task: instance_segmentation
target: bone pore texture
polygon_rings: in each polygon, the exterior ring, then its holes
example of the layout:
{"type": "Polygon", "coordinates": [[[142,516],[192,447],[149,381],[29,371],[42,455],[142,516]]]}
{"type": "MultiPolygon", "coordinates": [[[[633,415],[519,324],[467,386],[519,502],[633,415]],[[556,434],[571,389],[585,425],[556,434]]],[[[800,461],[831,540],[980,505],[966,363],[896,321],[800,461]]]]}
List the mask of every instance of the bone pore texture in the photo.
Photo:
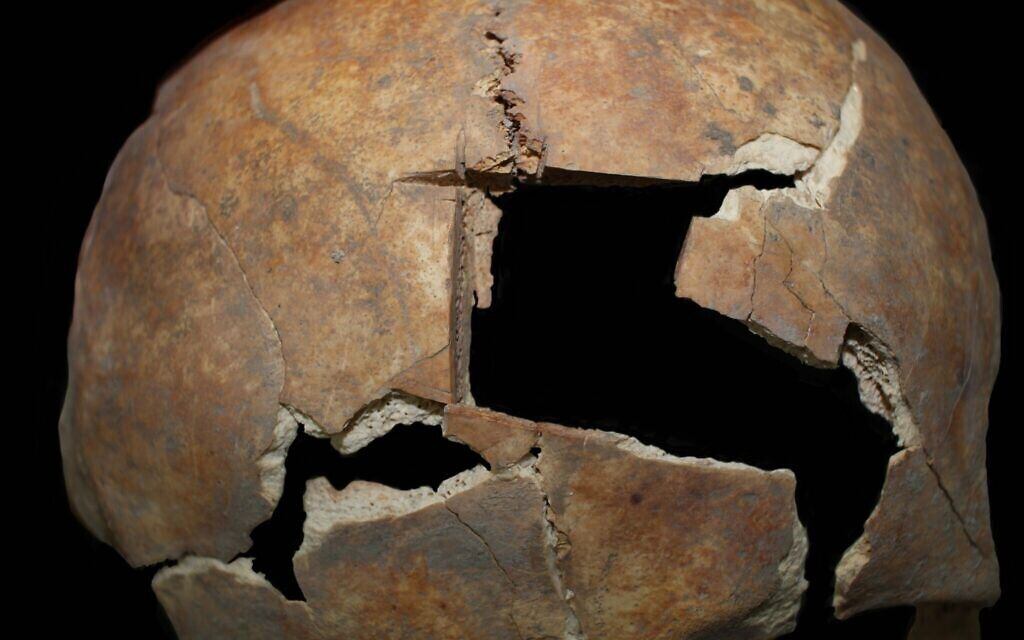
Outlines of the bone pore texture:
{"type": "Polygon", "coordinates": [[[177,560],[158,574],[153,585],[182,638],[772,638],[792,628],[802,592],[806,541],[794,508],[792,473],[669,456],[619,435],[532,423],[473,407],[466,380],[470,309],[490,303],[490,255],[501,212],[485,197],[519,183],[642,184],[761,169],[796,177],[793,189],[731,191],[717,216],[694,220],[677,265],[676,293],[738,321],[813,367],[849,366],[858,377],[864,404],[889,419],[904,449],[892,457],[880,502],[837,570],[837,615],[900,604],[921,605],[924,626],[947,614],[933,602],[952,603],[958,620],[998,597],[998,568],[990,532],[985,461],[986,406],[998,364],[998,292],[979,203],[954,150],[897,56],[869,29],[834,0],[628,2],[425,0],[411,3],[289,0],[211,42],[161,87],[151,117],[130,137],[113,165],[83,244],[69,344],[69,385],[59,433],[72,508],[84,524],[136,566],[177,560]],[[446,404],[445,434],[479,451],[489,464],[433,489],[400,491],[359,481],[337,491],[321,480],[306,487],[306,537],[293,563],[307,603],[288,601],[241,559],[254,526],[270,517],[283,488],[283,459],[299,425],[350,454],[404,421],[438,424],[446,404]]]}

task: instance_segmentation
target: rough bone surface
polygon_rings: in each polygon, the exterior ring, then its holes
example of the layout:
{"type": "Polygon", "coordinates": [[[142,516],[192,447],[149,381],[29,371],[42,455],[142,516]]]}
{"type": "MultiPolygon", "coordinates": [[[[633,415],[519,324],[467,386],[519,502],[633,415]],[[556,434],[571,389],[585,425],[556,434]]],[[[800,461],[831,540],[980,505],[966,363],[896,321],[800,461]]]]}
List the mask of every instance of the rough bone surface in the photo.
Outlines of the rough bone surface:
{"type": "MultiPolygon", "coordinates": [[[[428,488],[405,491],[357,480],[338,492],[323,479],[310,481],[305,496],[307,517],[303,544],[295,558],[296,574],[308,602],[287,602],[247,564],[195,559],[160,572],[154,583],[178,629],[202,629],[206,617],[212,629],[229,625],[237,610],[227,605],[243,584],[267,610],[260,615],[292,624],[294,618],[331,638],[621,638],[705,637],[710,632],[721,638],[773,638],[792,629],[806,581],[802,578],[807,541],[795,511],[793,475],[787,471],[763,471],[741,464],[675,457],[621,435],[535,423],[497,413],[463,409],[460,419],[477,433],[518,431],[534,434],[540,458],[530,456],[529,444],[520,462],[493,473],[480,466],[445,481],[436,492],[428,488]]],[[[252,637],[272,637],[277,626],[252,637]]]]}
{"type": "Polygon", "coordinates": [[[898,56],[835,0],[650,1],[426,0],[417,1],[289,0],[216,39],[162,85],[151,117],[127,140],[112,169],[83,244],[69,344],[69,383],[60,428],[65,477],[73,509],[87,528],[137,566],[172,560],[153,584],[181,637],[771,638],[791,628],[802,590],[803,534],[794,509],[791,474],[663,455],[616,435],[535,424],[473,407],[468,381],[469,313],[492,299],[490,255],[501,213],[487,197],[523,182],[635,186],[761,169],[795,177],[792,189],[732,191],[716,216],[695,220],[678,261],[677,294],[738,321],[813,367],[849,366],[859,378],[864,404],[889,420],[905,449],[893,457],[879,504],[837,570],[837,614],[898,605],[920,606],[919,638],[948,615],[968,626],[973,612],[998,598],[998,568],[990,530],[985,462],[986,406],[998,366],[999,296],[978,199],[950,143],[898,56]],[[253,527],[270,517],[281,491],[284,457],[298,424],[349,453],[405,421],[438,422],[445,404],[445,434],[479,451],[489,465],[434,491],[405,492],[358,483],[337,491],[316,481],[307,488],[307,532],[294,563],[307,603],[287,601],[243,559],[253,527]]]}
{"type": "Polygon", "coordinates": [[[550,502],[552,526],[564,537],[563,582],[571,587],[581,630],[589,637],[643,639],[685,637],[775,638],[793,629],[805,583],[802,573],[807,540],[797,517],[794,497],[795,477],[788,471],[768,472],[735,463],[720,463],[706,459],[676,458],[623,436],[543,425],[541,433],[541,452],[538,466],[550,502]]]}

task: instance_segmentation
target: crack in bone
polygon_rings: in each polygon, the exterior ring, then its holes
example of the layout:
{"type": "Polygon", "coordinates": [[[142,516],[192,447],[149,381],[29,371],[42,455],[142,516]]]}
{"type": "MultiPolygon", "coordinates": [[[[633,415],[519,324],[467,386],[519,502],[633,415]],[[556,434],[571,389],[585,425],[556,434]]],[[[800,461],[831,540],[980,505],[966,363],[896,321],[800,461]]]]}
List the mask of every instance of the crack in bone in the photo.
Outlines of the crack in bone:
{"type": "Polygon", "coordinates": [[[235,250],[221,231],[214,222],[205,204],[196,194],[185,187],[172,182],[159,152],[159,137],[157,138],[158,152],[153,155],[155,162],[166,186],[171,193],[186,198],[194,203],[202,210],[207,223],[231,257],[235,265],[241,274],[242,281],[274,332],[282,364],[286,368],[283,352],[283,345],[280,332],[271,315],[253,287],[243,266],[235,250]]]}
{"type": "MultiPolygon", "coordinates": [[[[297,435],[299,425],[293,410],[282,405],[278,411],[270,442],[256,461],[260,482],[259,494],[271,508],[276,507],[283,493],[285,477],[285,459],[289,448],[297,435]]],[[[281,334],[271,315],[253,287],[238,255],[211,217],[208,208],[198,196],[186,187],[174,184],[171,180],[159,151],[159,135],[157,142],[158,147],[157,152],[153,155],[155,164],[166,187],[169,191],[194,203],[202,212],[208,227],[212,230],[219,242],[226,250],[241,275],[242,282],[273,332],[282,370],[287,370],[281,334]]],[[[278,398],[281,392],[279,388],[278,398]]]]}
{"type": "MultiPolygon", "coordinates": [[[[306,515],[303,542],[294,559],[300,566],[319,567],[319,553],[333,554],[334,543],[344,544],[351,531],[367,530],[362,526],[369,524],[381,535],[392,529],[403,531],[402,519],[427,517],[434,527],[432,535],[453,536],[455,526],[465,532],[461,545],[478,560],[452,556],[452,567],[458,569],[482,561],[494,566],[495,578],[502,583],[497,592],[489,592],[499,610],[496,614],[507,618],[509,632],[522,639],[536,640],[562,638],[562,616],[567,608],[554,584],[542,589],[547,574],[544,570],[544,534],[547,523],[539,509],[547,502],[535,467],[536,459],[528,456],[523,462],[493,473],[481,465],[444,480],[435,491],[427,487],[405,491],[372,482],[354,481],[341,490],[334,489],[326,479],[318,478],[308,482],[304,499],[306,515]],[[502,507],[508,499],[519,501],[522,489],[531,495],[531,518],[535,517],[536,546],[526,550],[521,539],[503,537],[512,534],[505,529],[488,530],[485,518],[489,510],[502,507]],[[524,551],[540,564],[524,564],[524,551]],[[527,490],[522,480],[529,481],[527,490]],[[533,619],[534,614],[544,620],[533,619]]],[[[321,587],[316,587],[310,601],[322,603],[321,587]]],[[[313,608],[323,615],[321,603],[313,608]]],[[[570,636],[569,640],[581,640],[581,636],[570,636]]]]}
{"type": "Polygon", "coordinates": [[[456,170],[446,169],[441,170],[413,172],[395,179],[393,182],[404,183],[420,184],[436,186],[461,186],[465,183],[465,178],[463,174],[456,170]]]}
{"type": "Polygon", "coordinates": [[[932,459],[926,448],[922,444],[921,449],[925,456],[925,462],[927,467],[936,480],[937,487],[943,495],[949,506],[952,513],[961,526],[962,530],[971,546],[981,555],[985,555],[973,535],[964,517],[958,508],[952,496],[935,467],[932,459]]]}
{"type": "MultiPolygon", "coordinates": [[[[475,190],[461,188],[456,190],[455,221],[453,225],[452,258],[452,284],[450,306],[450,325],[449,330],[451,381],[452,400],[456,403],[471,403],[469,372],[469,362],[472,320],[471,316],[472,302],[470,298],[475,284],[474,275],[479,268],[473,253],[472,228],[472,214],[467,203],[473,197],[483,197],[475,190]]],[[[487,268],[488,274],[490,270],[489,264],[487,268]]]]}
{"type": "MultiPolygon", "coordinates": [[[[308,482],[304,496],[304,508],[306,519],[303,527],[304,539],[297,556],[320,545],[325,537],[340,525],[352,524],[394,519],[437,504],[443,504],[457,519],[459,515],[445,504],[452,497],[469,490],[491,479],[493,475],[484,467],[479,465],[442,481],[436,491],[427,486],[405,491],[375,482],[355,480],[342,489],[337,491],[325,478],[314,478],[308,482]]],[[[514,583],[503,568],[502,570],[510,583],[514,583]]],[[[479,539],[484,540],[474,531],[470,532],[479,539]]]]}
{"type": "MultiPolygon", "coordinates": [[[[835,311],[817,308],[802,297],[790,281],[795,262],[804,262],[804,256],[794,253],[791,243],[768,219],[765,205],[777,197],[787,198],[798,206],[814,211],[823,211],[831,197],[834,181],[845,172],[849,156],[863,128],[863,98],[857,83],[852,81],[840,110],[838,129],[820,154],[815,155],[814,149],[774,134],[764,134],[740,147],[733,156],[736,168],[750,165],[773,170],[785,169],[797,177],[793,188],[767,190],[755,195],[762,203],[755,216],[761,219],[762,232],[759,244],[751,235],[749,224],[741,224],[741,204],[738,189],[727,194],[719,211],[710,218],[726,222],[732,222],[747,235],[757,252],[751,264],[753,273],[749,281],[749,305],[744,323],[774,346],[790,353],[815,366],[834,366],[838,353],[832,353],[831,344],[819,345],[820,349],[829,349],[817,355],[809,341],[820,312],[835,311]],[[773,229],[772,237],[784,242],[789,249],[789,274],[781,281],[782,289],[788,292],[808,314],[802,345],[778,336],[761,322],[757,321],[758,312],[757,297],[759,286],[757,274],[769,241],[769,226],[773,229]]],[[[818,282],[823,292],[849,321],[849,316],[827,288],[821,276],[822,261],[816,268],[801,264],[801,269],[818,282]]],[[[858,39],[851,47],[851,70],[866,59],[866,44],[858,39]]],[[[680,261],[677,284],[685,255],[690,246],[688,237],[680,261]]],[[[827,241],[822,238],[822,251],[827,259],[827,241]]],[[[692,299],[694,294],[687,291],[686,296],[692,299]]]]}
{"type": "MultiPolygon", "coordinates": [[[[307,483],[304,504],[306,518],[303,528],[303,543],[294,558],[312,553],[340,528],[349,525],[393,520],[440,504],[481,546],[514,593],[520,588],[483,535],[463,519],[457,508],[448,504],[449,500],[486,482],[501,478],[527,477],[532,479],[542,498],[543,552],[548,575],[555,593],[565,604],[561,640],[587,640],[575,607],[575,591],[566,583],[562,563],[573,547],[568,536],[556,527],[554,514],[538,468],[539,459],[531,451],[520,462],[493,473],[479,466],[446,479],[436,491],[426,487],[404,491],[372,482],[354,481],[340,491],[334,489],[325,478],[317,478],[307,483]]],[[[806,588],[803,571],[807,542],[803,527],[795,518],[790,547],[777,566],[778,585],[769,596],[738,624],[737,628],[759,637],[770,637],[789,630],[799,608],[800,596],[806,588]]],[[[625,435],[595,430],[593,437],[609,438],[614,446],[640,459],[675,464],[737,470],[752,470],[769,474],[790,474],[782,470],[768,472],[740,463],[719,461],[708,458],[677,457],[625,435]]],[[[224,571],[238,572],[240,580],[268,589],[274,589],[263,577],[251,570],[251,559],[242,559],[224,571]]],[[[524,638],[516,612],[509,611],[509,620],[519,637],[524,638]]],[[[283,423],[296,419],[292,411],[282,407],[283,423]]],[[[201,561],[191,562],[198,570],[207,568],[201,561]]],[[[544,456],[544,443],[541,435],[539,456],[544,456]]],[[[315,611],[301,603],[304,610],[315,611]]]]}
{"type": "MultiPolygon", "coordinates": [[[[545,557],[550,577],[557,593],[565,602],[567,607],[563,640],[587,640],[577,613],[574,600],[575,595],[572,589],[567,587],[565,583],[565,574],[560,562],[571,552],[571,542],[566,534],[557,528],[554,522],[554,517],[548,494],[543,492],[545,532],[545,557]]],[[[540,472],[535,463],[534,468],[539,477],[540,472]]],[[[541,455],[543,455],[543,447],[541,447],[541,455]]]]}
{"type": "Polygon", "coordinates": [[[881,340],[856,324],[848,333],[842,352],[842,363],[854,373],[857,380],[859,396],[863,405],[871,411],[883,417],[891,426],[901,448],[921,448],[927,467],[934,476],[939,487],[972,546],[979,547],[966,521],[934,465],[932,457],[924,443],[918,426],[900,383],[899,372],[899,363],[893,351],[881,340]]]}
{"type": "MultiPolygon", "coordinates": [[[[855,324],[848,333],[842,352],[843,364],[854,373],[858,383],[858,391],[862,404],[871,411],[887,419],[897,437],[899,446],[905,451],[920,450],[926,467],[934,478],[938,489],[971,547],[984,557],[979,544],[934,464],[901,386],[899,376],[899,362],[892,350],[882,340],[855,324]]],[[[870,540],[865,532],[847,551],[841,559],[837,568],[837,577],[842,576],[843,580],[837,581],[836,598],[847,589],[852,580],[868,565],[871,554],[870,540]]],[[[876,516],[873,512],[868,521],[876,516]]]]}
{"type": "MultiPolygon", "coordinates": [[[[495,70],[476,83],[473,94],[491,99],[501,107],[502,113],[501,125],[508,147],[507,151],[499,156],[486,158],[477,163],[472,170],[483,173],[508,173],[512,180],[539,178],[543,175],[545,146],[544,140],[532,133],[522,109],[524,103],[521,97],[513,90],[504,86],[503,79],[515,73],[521,56],[505,38],[492,29],[484,33],[485,46],[497,63],[495,70]]],[[[500,17],[501,9],[495,11],[495,18],[500,17]]]]}
{"type": "MultiPolygon", "coordinates": [[[[863,124],[863,98],[856,82],[852,82],[840,110],[839,125],[829,142],[818,155],[814,149],[774,134],[764,134],[739,148],[734,155],[734,170],[750,165],[775,170],[785,170],[796,178],[793,188],[773,189],[754,192],[733,189],[728,192],[719,210],[708,219],[733,224],[734,233],[744,233],[754,254],[750,263],[752,274],[743,286],[748,288],[745,318],[738,316],[737,299],[728,304],[728,310],[716,307],[714,300],[728,300],[722,295],[699,290],[704,286],[695,281],[681,286],[684,260],[689,253],[696,253],[690,236],[696,234],[693,227],[685,240],[676,276],[677,287],[681,295],[743,321],[751,330],[765,338],[774,346],[791,353],[812,364],[834,366],[839,353],[832,353],[831,344],[819,345],[822,349],[827,348],[829,353],[811,354],[811,346],[806,338],[811,336],[817,316],[826,311],[808,303],[785,278],[780,284],[810,315],[805,327],[803,344],[796,344],[777,336],[767,327],[755,320],[758,314],[757,293],[764,285],[759,283],[757,274],[769,241],[769,222],[766,205],[776,198],[784,198],[803,208],[813,211],[822,211],[831,197],[834,182],[846,169],[848,158],[860,134],[863,124]],[[743,220],[743,198],[758,200],[760,206],[749,214],[753,219],[743,220]]],[[[801,263],[801,269],[818,282],[825,296],[833,301],[840,312],[849,319],[848,315],[828,289],[821,277],[822,262],[815,267],[801,263]]],[[[851,67],[855,68],[866,57],[865,44],[858,40],[852,47],[851,67]]],[[[805,262],[805,256],[794,254],[790,246],[790,276],[795,262],[805,262]]],[[[776,228],[773,235],[786,244],[792,243],[776,228]]],[[[822,237],[822,251],[827,260],[827,240],[822,237]]],[[[721,226],[708,233],[722,234],[721,226]]],[[[841,334],[835,336],[837,348],[841,334]]],[[[698,256],[694,259],[699,263],[704,259],[698,256]]]]}
{"type": "MultiPolygon", "coordinates": [[[[827,236],[822,238],[822,254],[820,264],[806,269],[820,284],[824,294],[847,320],[847,330],[838,356],[843,365],[853,372],[858,382],[859,394],[863,405],[889,422],[901,448],[920,448],[929,469],[971,545],[978,548],[975,538],[934,465],[900,384],[899,363],[892,349],[859,325],[825,284],[821,275],[828,258],[827,236]]],[[[771,225],[762,203],[774,197],[787,198],[800,207],[813,211],[823,211],[831,200],[835,183],[844,173],[863,126],[863,96],[856,82],[852,82],[841,107],[838,129],[816,160],[798,177],[794,188],[763,192],[761,206],[757,214],[762,218],[764,234],[753,262],[754,275],[750,282],[750,304],[746,324],[757,333],[767,338],[772,345],[792,353],[793,349],[753,321],[757,311],[755,299],[758,289],[757,266],[765,256],[768,230],[771,225]]],[[[742,215],[740,198],[729,192],[719,212],[712,217],[725,222],[736,223],[736,230],[750,234],[751,229],[740,223],[742,215]]],[[[793,271],[790,263],[790,272],[781,284],[811,315],[803,345],[793,345],[797,350],[806,349],[811,329],[819,311],[828,311],[808,303],[788,281],[793,271]]],[[[866,538],[860,538],[840,565],[859,571],[868,561],[870,549],[866,538]]],[[[853,43],[851,65],[854,69],[868,57],[865,43],[859,40],[853,43]]],[[[775,234],[788,245],[791,261],[805,258],[794,253],[792,245],[778,228],[775,234]]],[[[758,247],[757,241],[751,238],[751,246],[758,247]]]]}
{"type": "MultiPolygon", "coordinates": [[[[505,568],[501,564],[490,545],[479,532],[461,518],[457,511],[451,508],[445,500],[444,506],[467,531],[483,545],[495,566],[501,573],[510,586],[516,588],[516,583],[505,568]]],[[[515,623],[514,617],[512,622],[515,623]]]]}

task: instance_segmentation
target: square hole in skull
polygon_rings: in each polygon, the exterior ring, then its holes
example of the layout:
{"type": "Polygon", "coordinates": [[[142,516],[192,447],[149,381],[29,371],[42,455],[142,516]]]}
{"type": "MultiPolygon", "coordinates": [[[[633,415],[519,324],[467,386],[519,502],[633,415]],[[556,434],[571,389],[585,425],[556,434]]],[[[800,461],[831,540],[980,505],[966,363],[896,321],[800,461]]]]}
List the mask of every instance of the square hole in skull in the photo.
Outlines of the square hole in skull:
{"type": "Polygon", "coordinates": [[[897,448],[890,426],[859,403],[855,378],[847,369],[816,369],[775,348],[737,322],[676,296],[674,272],[692,217],[714,215],[729,189],[745,184],[765,189],[792,185],[792,179],[752,171],[733,178],[711,178],[695,184],[654,184],[640,187],[523,185],[492,200],[502,211],[490,266],[494,278],[491,305],[472,312],[470,384],[476,404],[528,419],[625,433],[673,454],[742,462],[765,469],[789,468],[797,475],[797,505],[811,542],[806,571],[810,584],[796,632],[788,637],[853,637],[869,631],[879,637],[903,637],[909,610],[882,611],[839,623],[832,618],[831,601],[834,568],[843,551],[858,537],[879,496],[888,460],[897,448]]]}

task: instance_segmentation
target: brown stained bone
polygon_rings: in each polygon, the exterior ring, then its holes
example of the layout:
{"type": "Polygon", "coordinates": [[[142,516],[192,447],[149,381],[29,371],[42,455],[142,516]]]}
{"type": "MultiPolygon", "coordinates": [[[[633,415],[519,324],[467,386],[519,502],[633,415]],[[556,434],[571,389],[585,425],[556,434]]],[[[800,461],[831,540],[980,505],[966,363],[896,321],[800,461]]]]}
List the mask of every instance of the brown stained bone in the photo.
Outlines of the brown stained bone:
{"type": "Polygon", "coordinates": [[[793,629],[802,594],[807,585],[802,572],[807,543],[796,513],[794,495],[795,479],[791,471],[764,471],[743,465],[690,458],[676,458],[620,435],[542,425],[539,469],[550,504],[553,525],[565,538],[567,547],[560,564],[583,634],[589,638],[774,638],[793,629]]]}
{"type": "MultiPolygon", "coordinates": [[[[559,2],[505,2],[499,23],[504,47],[518,56],[514,72],[503,79],[503,87],[522,101],[518,108],[534,137],[544,139],[546,168],[622,176],[694,180],[706,173],[727,173],[749,164],[749,157],[735,158],[736,150],[770,132],[803,146],[823,147],[837,127],[836,114],[850,82],[847,33],[839,5],[827,2],[737,3],[710,7],[700,2],[592,2],[579,0],[559,2]],[[565,33],[584,34],[582,38],[566,38],[565,33]]],[[[783,168],[793,168],[789,157],[783,168]]]]}
{"type": "Polygon", "coordinates": [[[818,213],[787,198],[778,198],[747,186],[728,194],[719,212],[712,218],[694,218],[676,269],[676,295],[691,299],[701,305],[743,322],[774,345],[815,366],[836,366],[849,321],[842,309],[824,288],[818,274],[826,252],[818,213]]]}
{"type": "Polygon", "coordinates": [[[562,638],[569,611],[563,597],[557,592],[548,561],[548,527],[544,515],[545,503],[534,471],[523,468],[496,477],[481,469],[449,479],[438,494],[427,489],[405,492],[358,481],[338,494],[322,480],[311,483],[307,500],[311,520],[306,529],[307,540],[296,561],[308,603],[287,601],[251,567],[251,560],[241,559],[227,565],[218,561],[188,557],[177,566],[160,570],[153,586],[183,640],[198,638],[318,638],[334,640],[366,638],[562,638]],[[340,553],[343,545],[358,543],[358,552],[340,553]],[[374,544],[359,542],[365,534],[374,537],[374,544]],[[382,554],[388,561],[375,562],[372,554],[382,554]]]}
{"type": "MultiPolygon", "coordinates": [[[[862,25],[857,26],[867,43],[868,61],[857,66],[858,81],[864,88],[864,128],[845,173],[836,182],[831,208],[837,214],[825,217],[830,253],[822,278],[827,288],[844,307],[849,316],[890,349],[898,369],[896,380],[920,434],[922,452],[964,530],[985,559],[987,603],[997,598],[996,561],[990,530],[985,451],[988,401],[998,366],[999,302],[984,220],[972,186],[947,137],[914,86],[909,74],[892,52],[862,25]]],[[[901,505],[884,518],[890,527],[896,526],[907,506],[901,505]]],[[[951,584],[964,577],[951,575],[951,584]]]]}
{"type": "Polygon", "coordinates": [[[805,582],[802,578],[806,541],[795,511],[793,475],[787,471],[767,472],[743,465],[690,458],[675,458],[622,435],[541,424],[474,407],[454,406],[446,409],[446,433],[469,445],[496,466],[524,460],[536,446],[540,449],[539,473],[551,509],[553,558],[563,590],[573,607],[580,638],[655,638],[672,637],[773,638],[793,628],[805,582]]]}
{"type": "MultiPolygon", "coordinates": [[[[966,174],[947,138],[896,55],[873,33],[836,3],[781,3],[736,5],[728,19],[699,3],[597,3],[582,11],[573,1],[550,6],[511,2],[502,14],[504,45],[519,56],[514,72],[503,81],[523,102],[520,108],[535,135],[545,139],[547,173],[566,170],[621,177],[692,179],[704,173],[728,173],[749,162],[744,150],[768,133],[822,151],[791,192],[774,194],[764,210],[774,231],[770,249],[760,290],[746,274],[749,252],[741,252],[737,289],[752,297],[751,324],[774,342],[818,365],[836,365],[847,324],[854,323],[892,349],[901,385],[921,435],[921,445],[965,530],[991,564],[995,562],[990,533],[984,459],[985,407],[997,367],[998,297],[982,215],[966,174]],[[560,37],[573,24],[571,32],[595,34],[587,47],[560,37]],[[642,64],[649,58],[678,64],[642,64]],[[760,47],[771,49],[773,56],[757,55],[760,47]]],[[[775,170],[791,171],[801,166],[791,146],[780,157],[775,170]]],[[[708,279],[703,295],[711,299],[722,280],[708,279]]],[[[727,256],[730,246],[708,246],[700,250],[727,256]]],[[[898,510],[877,523],[899,519],[898,510]]],[[[735,231],[746,238],[749,227],[735,231]]]]}
{"type": "Polygon", "coordinates": [[[266,454],[280,458],[296,427],[277,402],[284,374],[279,342],[269,318],[262,312],[229,248],[213,229],[200,202],[170,189],[155,157],[155,127],[151,122],[132,135],[115,164],[83,246],[76,287],[76,309],[69,340],[70,383],[61,421],[61,438],[69,496],[74,510],[95,535],[116,547],[132,565],[152,564],[188,551],[227,560],[250,545],[248,531],[270,515],[280,494],[282,478],[261,476],[261,460],[266,454]]]}
{"type": "Polygon", "coordinates": [[[864,610],[888,606],[951,602],[974,603],[975,607],[990,603],[995,597],[992,585],[998,585],[997,567],[970,540],[919,448],[910,448],[895,454],[891,461],[881,500],[865,525],[865,533],[844,556],[837,570],[835,608],[837,617],[844,618],[864,610]],[[887,515],[900,510],[901,516],[897,521],[887,520],[887,515]]]}
{"type": "Polygon", "coordinates": [[[209,637],[384,638],[637,638],[772,638],[792,628],[805,582],[802,578],[806,541],[795,513],[793,474],[707,460],[675,458],[621,435],[531,423],[497,413],[467,409],[492,428],[540,432],[541,461],[529,458],[496,474],[479,467],[443,482],[437,493],[427,488],[405,492],[358,480],[337,492],[322,478],[307,485],[304,542],[295,559],[296,574],[308,602],[286,602],[244,559],[230,564],[194,557],[158,573],[153,585],[183,638],[209,637]]]}
{"type": "Polygon", "coordinates": [[[481,408],[462,405],[449,405],[445,410],[443,429],[444,435],[448,438],[465,444],[481,455],[494,469],[506,468],[523,460],[539,442],[539,426],[534,422],[481,408]]]}
{"type": "Polygon", "coordinates": [[[252,570],[252,559],[242,558],[228,564],[207,558],[186,557],[177,566],[161,569],[153,579],[153,588],[180,640],[278,640],[329,640],[316,627],[310,610],[305,602],[288,601],[261,575],[252,570]]]}
{"type": "Polygon", "coordinates": [[[328,495],[330,488],[307,485],[306,507],[307,521],[304,543],[294,560],[297,577],[310,605],[322,615],[324,624],[338,637],[361,639],[413,636],[444,639],[498,637],[515,638],[515,628],[507,613],[510,584],[480,539],[459,522],[438,497],[432,495],[405,508],[397,508],[381,516],[372,515],[325,523],[323,533],[313,537],[309,522],[327,518],[332,510],[352,510],[344,502],[371,502],[378,508],[406,498],[398,493],[380,486],[372,497],[360,497],[368,491],[351,484],[336,497],[328,495]],[[321,501],[331,506],[317,507],[311,500],[321,501]]]}
{"type": "MultiPolygon", "coordinates": [[[[471,291],[486,305],[486,256],[494,215],[479,230],[465,214],[476,187],[507,189],[512,179],[589,184],[648,184],[758,168],[798,175],[798,188],[738,207],[738,220],[696,221],[680,263],[682,294],[739,319],[812,364],[833,365],[850,353],[848,323],[867,336],[887,374],[862,383],[866,404],[891,417],[902,440],[922,455],[905,484],[895,466],[867,536],[895,541],[906,509],[901,484],[925,485],[930,473],[981,561],[977,586],[947,557],[932,578],[950,600],[991,601],[997,592],[984,465],[985,408],[998,363],[998,294],[978,202],[949,142],[895,54],[836,2],[654,2],[514,1],[493,7],[472,0],[363,3],[299,0],[282,4],[217,39],[163,85],[151,121],[127,143],[113,170],[83,249],[69,349],[70,381],[60,434],[69,494],[79,518],[136,564],[191,552],[227,559],[247,546],[246,532],[270,513],[280,481],[280,461],[294,426],[279,402],[321,434],[343,433],[355,415],[396,390],[439,402],[471,402],[467,374],[471,291]]],[[[851,581],[858,593],[839,593],[849,608],[913,601],[920,585],[904,563],[878,569],[870,560],[851,581]],[[884,604],[863,594],[888,592],[884,604]]],[[[905,547],[907,557],[929,562],[929,549],[905,547]]]]}
{"type": "Polygon", "coordinates": [[[341,432],[359,410],[394,389],[445,403],[452,398],[449,340],[454,188],[402,182],[403,174],[450,169],[457,159],[500,154],[505,146],[501,106],[463,91],[495,67],[480,43],[492,11],[476,2],[421,2],[398,13],[382,2],[359,8],[344,2],[286,2],[218,39],[173,76],[161,89],[153,117],[123,151],[96,212],[93,232],[84,245],[70,349],[71,377],[61,430],[69,493],[81,520],[135,563],[153,563],[189,552],[227,559],[250,545],[246,534],[271,513],[276,496],[261,485],[261,474],[270,474],[272,490],[282,473],[258,462],[264,450],[282,462],[288,434],[277,428],[280,401],[318,433],[341,432]],[[376,42],[428,42],[437,53],[424,62],[416,46],[381,48],[376,42]],[[205,232],[182,233],[182,216],[203,221],[205,232]],[[156,232],[175,240],[149,247],[156,232]]]}
{"type": "Polygon", "coordinates": [[[751,316],[756,269],[765,240],[764,195],[754,187],[743,187],[727,193],[719,212],[709,218],[694,218],[691,222],[675,272],[676,291],[678,296],[689,298],[698,304],[740,321],[746,321],[751,316]]]}
{"type": "MultiPolygon", "coordinates": [[[[931,527],[942,530],[950,513],[971,543],[971,555],[936,557],[926,537],[916,537],[900,549],[907,562],[890,564],[844,561],[842,571],[871,567],[858,581],[840,581],[836,597],[851,610],[919,601],[923,592],[938,591],[950,600],[990,604],[998,595],[997,566],[990,532],[985,461],[986,406],[998,363],[998,295],[982,215],[966,174],[944,133],[893,52],[850,16],[842,21],[851,44],[852,79],[836,134],[795,188],[748,197],[738,193],[716,218],[695,221],[692,238],[687,239],[677,272],[677,293],[744,322],[774,344],[819,366],[836,366],[850,325],[869,338],[891,374],[882,391],[864,398],[869,407],[888,417],[904,444],[918,444],[925,464],[913,466],[914,484],[937,482],[949,509],[937,511],[931,527]],[[910,568],[928,563],[928,581],[910,568]],[[845,593],[846,584],[861,584],[856,593],[845,593]],[[734,264],[716,271],[713,266],[729,260],[734,264]]],[[[901,488],[903,470],[891,469],[869,535],[877,541],[897,541],[908,510],[916,507],[894,498],[917,499],[901,488]]],[[[862,380],[862,393],[877,382],[862,380]]]]}
{"type": "Polygon", "coordinates": [[[473,84],[493,70],[495,64],[483,46],[483,33],[491,12],[479,2],[417,2],[397,12],[386,3],[286,2],[223,37],[189,63],[160,93],[154,117],[161,131],[159,155],[173,183],[205,204],[280,333],[287,370],[281,402],[295,407],[329,433],[338,433],[360,408],[393,387],[444,402],[450,401],[449,340],[451,227],[455,213],[455,188],[405,181],[404,177],[451,171],[457,159],[494,155],[504,148],[500,105],[471,94],[473,84]],[[380,47],[381,42],[406,43],[401,46],[380,47]]]}
{"type": "Polygon", "coordinates": [[[548,571],[543,496],[533,473],[524,471],[497,476],[479,468],[446,481],[436,494],[427,488],[406,493],[371,483],[356,482],[337,493],[323,480],[310,482],[306,497],[307,520],[303,545],[295,559],[296,575],[323,629],[332,637],[354,639],[422,637],[444,639],[561,637],[568,610],[548,571]]]}
{"type": "Polygon", "coordinates": [[[545,518],[545,501],[536,472],[529,467],[498,476],[482,485],[458,492],[447,498],[446,505],[466,527],[476,534],[487,546],[494,560],[511,583],[512,591],[510,614],[521,638],[561,637],[573,618],[552,568],[549,547],[551,543],[548,524],[545,518]]]}

